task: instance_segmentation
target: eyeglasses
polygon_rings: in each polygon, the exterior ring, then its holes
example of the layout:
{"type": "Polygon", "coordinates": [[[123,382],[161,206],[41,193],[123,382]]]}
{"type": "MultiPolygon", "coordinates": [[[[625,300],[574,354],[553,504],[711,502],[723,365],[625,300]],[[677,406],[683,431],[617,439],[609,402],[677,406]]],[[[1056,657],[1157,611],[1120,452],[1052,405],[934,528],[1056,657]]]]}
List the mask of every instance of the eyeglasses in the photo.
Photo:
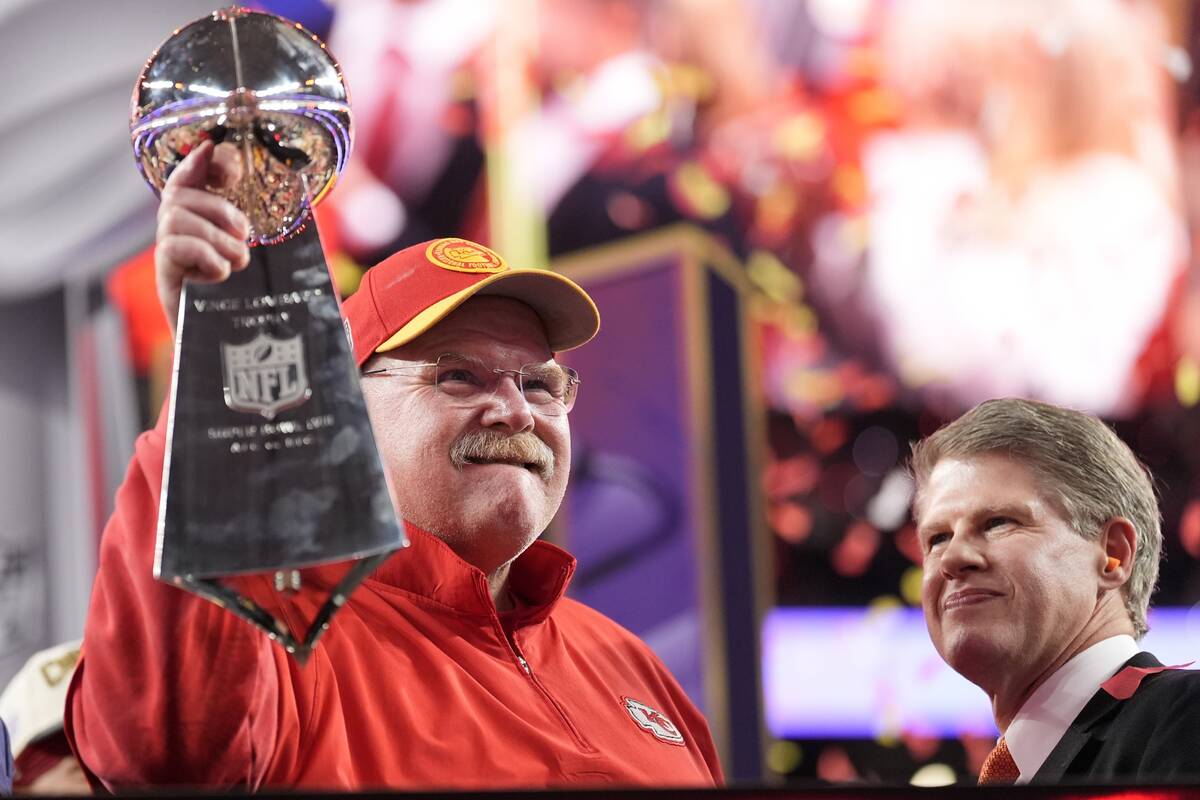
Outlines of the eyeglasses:
{"type": "Polygon", "coordinates": [[[416,369],[434,369],[434,387],[440,394],[460,405],[473,405],[495,394],[505,376],[510,374],[528,404],[539,413],[549,416],[565,415],[573,407],[581,380],[574,369],[551,363],[530,363],[515,369],[495,368],[469,356],[453,353],[439,355],[435,362],[402,365],[363,371],[363,377],[399,373],[416,369]]]}

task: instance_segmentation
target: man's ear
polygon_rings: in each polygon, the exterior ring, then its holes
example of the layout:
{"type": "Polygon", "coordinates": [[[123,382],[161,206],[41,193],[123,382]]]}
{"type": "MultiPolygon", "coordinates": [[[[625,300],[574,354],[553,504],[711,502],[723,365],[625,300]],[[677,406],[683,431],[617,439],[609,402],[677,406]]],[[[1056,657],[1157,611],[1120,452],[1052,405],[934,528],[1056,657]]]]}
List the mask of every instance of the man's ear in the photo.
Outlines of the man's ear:
{"type": "Polygon", "coordinates": [[[1101,587],[1107,589],[1118,588],[1127,582],[1131,576],[1137,545],[1137,535],[1133,524],[1125,518],[1117,517],[1109,520],[1104,524],[1099,541],[1103,552],[1104,561],[1101,565],[1101,587]]]}

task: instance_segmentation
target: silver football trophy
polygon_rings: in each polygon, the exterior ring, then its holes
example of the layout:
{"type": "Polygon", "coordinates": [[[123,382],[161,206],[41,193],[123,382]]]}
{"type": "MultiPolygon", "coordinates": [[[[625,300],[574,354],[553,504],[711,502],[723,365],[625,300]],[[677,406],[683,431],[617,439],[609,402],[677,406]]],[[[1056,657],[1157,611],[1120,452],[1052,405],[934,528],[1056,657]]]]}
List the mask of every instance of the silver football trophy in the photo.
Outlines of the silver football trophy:
{"type": "Polygon", "coordinates": [[[130,129],[137,166],[156,192],[189,151],[206,140],[233,144],[243,156],[242,180],[219,191],[250,219],[250,266],[217,285],[185,283],[180,304],[154,576],[197,593],[258,626],[303,663],[349,593],[393,551],[408,544],[393,508],[312,210],[347,163],[353,123],[341,69],[317,37],[295,23],[270,14],[229,7],[179,29],[151,56],[134,86],[130,129]],[[288,593],[300,588],[299,568],[340,561],[354,561],[305,630],[297,630],[235,590],[225,578],[258,573],[273,575],[274,589],[288,593]]]}

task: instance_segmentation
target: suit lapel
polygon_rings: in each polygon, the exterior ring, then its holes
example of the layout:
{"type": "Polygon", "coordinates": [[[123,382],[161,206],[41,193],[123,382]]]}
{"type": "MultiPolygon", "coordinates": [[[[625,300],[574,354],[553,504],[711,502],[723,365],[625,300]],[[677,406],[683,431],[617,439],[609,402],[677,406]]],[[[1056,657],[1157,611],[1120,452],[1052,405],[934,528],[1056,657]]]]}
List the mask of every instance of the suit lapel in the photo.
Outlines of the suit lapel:
{"type": "MultiPolygon", "coordinates": [[[[1122,702],[1100,688],[1069,726],[1033,778],[1033,782],[1042,783],[1056,782],[1071,772],[1071,766],[1083,751],[1099,747],[1103,740],[1104,725],[1097,729],[1098,725],[1116,715],[1122,702]]],[[[1162,667],[1154,656],[1147,652],[1139,652],[1120,667],[1162,667]]]]}

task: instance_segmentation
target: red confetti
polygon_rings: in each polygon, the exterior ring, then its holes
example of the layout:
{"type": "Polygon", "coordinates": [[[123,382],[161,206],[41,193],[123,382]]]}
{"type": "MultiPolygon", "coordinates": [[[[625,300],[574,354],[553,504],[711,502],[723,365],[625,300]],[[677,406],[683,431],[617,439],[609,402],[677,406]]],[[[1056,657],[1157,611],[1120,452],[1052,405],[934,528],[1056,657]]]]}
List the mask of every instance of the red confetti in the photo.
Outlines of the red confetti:
{"type": "Polygon", "coordinates": [[[848,577],[861,576],[868,569],[878,550],[880,542],[880,532],[865,521],[857,521],[850,526],[842,540],[831,554],[832,565],[838,574],[848,577]]]}
{"type": "Polygon", "coordinates": [[[1144,678],[1150,675],[1169,670],[1180,670],[1190,666],[1193,661],[1186,664],[1157,667],[1126,667],[1108,680],[1101,684],[1101,688],[1116,699],[1122,700],[1128,699],[1136,692],[1144,678]]]}
{"type": "Polygon", "coordinates": [[[910,522],[895,532],[894,539],[896,549],[915,565],[920,565],[924,559],[917,536],[915,526],[910,522]]]}
{"type": "Polygon", "coordinates": [[[849,756],[843,748],[836,746],[828,746],[822,750],[818,758],[816,767],[817,777],[823,780],[833,782],[848,782],[856,780],[859,776],[849,756]]]}
{"type": "Polygon", "coordinates": [[[848,434],[846,423],[840,419],[831,417],[820,420],[812,428],[810,435],[813,445],[819,452],[828,454],[833,452],[842,446],[846,441],[848,434]]]}
{"type": "Polygon", "coordinates": [[[769,499],[775,500],[808,493],[815,486],[820,475],[820,466],[816,459],[808,455],[799,455],[783,460],[771,462],[765,471],[764,478],[764,489],[769,499]]]}
{"type": "Polygon", "coordinates": [[[812,529],[812,515],[808,508],[798,503],[792,502],[775,505],[769,513],[769,524],[779,537],[792,544],[798,544],[808,537],[812,529]]]}
{"type": "Polygon", "coordinates": [[[1181,542],[1186,552],[1193,558],[1200,559],[1200,500],[1193,499],[1186,506],[1180,519],[1179,531],[1181,542]]]}

